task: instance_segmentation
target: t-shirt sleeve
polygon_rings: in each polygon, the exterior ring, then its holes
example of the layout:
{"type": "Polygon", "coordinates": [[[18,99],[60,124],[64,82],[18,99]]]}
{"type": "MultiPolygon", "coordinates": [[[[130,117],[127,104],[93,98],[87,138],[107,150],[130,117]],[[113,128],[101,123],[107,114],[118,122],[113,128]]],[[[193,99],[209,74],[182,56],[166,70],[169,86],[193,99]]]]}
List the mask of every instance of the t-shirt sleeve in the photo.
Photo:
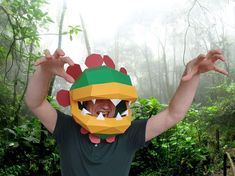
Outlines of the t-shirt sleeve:
{"type": "Polygon", "coordinates": [[[57,110],[57,120],[55,128],[53,134],[52,134],[54,138],[55,138],[58,143],[63,140],[67,138],[65,137],[68,136],[70,131],[70,130],[67,129],[71,129],[73,125],[73,118],[72,120],[71,116],[65,114],[57,110]]]}
{"type": "Polygon", "coordinates": [[[132,147],[137,150],[137,149],[147,146],[148,143],[145,142],[145,137],[146,129],[147,119],[143,119],[145,120],[136,120],[132,121],[132,123],[128,130],[127,129],[127,133],[130,143],[131,147],[132,147]]]}

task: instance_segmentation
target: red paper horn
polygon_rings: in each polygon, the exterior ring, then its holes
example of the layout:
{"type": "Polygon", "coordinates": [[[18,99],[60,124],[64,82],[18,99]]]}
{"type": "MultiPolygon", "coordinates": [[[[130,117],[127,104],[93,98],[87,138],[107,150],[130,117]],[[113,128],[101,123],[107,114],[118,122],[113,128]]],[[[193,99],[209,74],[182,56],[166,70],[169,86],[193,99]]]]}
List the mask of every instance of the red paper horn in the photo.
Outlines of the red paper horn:
{"type": "Polygon", "coordinates": [[[74,78],[75,81],[82,73],[82,71],[79,64],[74,64],[73,66],[69,66],[66,71],[66,73],[67,73],[74,78]]]}
{"type": "Polygon", "coordinates": [[[104,55],[103,58],[104,62],[106,65],[107,66],[111,68],[115,69],[115,65],[113,61],[108,55],[104,55]]]}
{"type": "Polygon", "coordinates": [[[67,90],[61,90],[57,92],[56,99],[61,106],[65,107],[69,105],[70,105],[70,100],[69,91],[67,90]]]}
{"type": "Polygon", "coordinates": [[[121,67],[120,69],[120,73],[121,72],[125,74],[127,74],[127,70],[123,67],[121,67]]]}
{"type": "Polygon", "coordinates": [[[103,57],[102,59],[101,55],[97,54],[93,54],[89,55],[86,59],[85,64],[88,68],[98,67],[102,65],[103,63],[103,57]]]}

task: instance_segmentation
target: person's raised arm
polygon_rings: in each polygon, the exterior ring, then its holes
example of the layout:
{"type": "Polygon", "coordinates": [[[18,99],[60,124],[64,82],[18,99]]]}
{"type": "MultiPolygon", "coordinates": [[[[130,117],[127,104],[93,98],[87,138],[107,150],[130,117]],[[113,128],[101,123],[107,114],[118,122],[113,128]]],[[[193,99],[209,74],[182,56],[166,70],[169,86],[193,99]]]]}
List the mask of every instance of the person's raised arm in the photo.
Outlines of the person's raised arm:
{"type": "Polygon", "coordinates": [[[74,82],[74,79],[64,71],[64,64],[69,63],[67,64],[72,65],[74,64],[72,60],[68,57],[64,57],[65,53],[61,49],[57,49],[52,56],[49,51],[45,49],[45,56],[35,62],[36,68],[36,70],[33,75],[29,81],[27,88],[26,94],[25,101],[27,105],[30,109],[40,120],[47,129],[52,133],[53,133],[56,123],[57,119],[57,115],[56,111],[50,104],[47,100],[48,91],[50,82],[53,77],[53,76],[57,75],[62,77],[69,82],[74,82]]]}
{"type": "Polygon", "coordinates": [[[225,75],[228,75],[227,71],[219,68],[214,64],[218,60],[224,61],[224,57],[221,51],[217,49],[218,50],[213,50],[209,51],[206,55],[200,55],[196,58],[190,61],[187,65],[179,86],[177,89],[168,106],[165,110],[156,115],[151,117],[147,122],[145,140],[147,141],[160,134],[170,128],[183,119],[191,104],[195,95],[198,86],[200,74],[213,70],[217,72],[221,73],[225,75]]]}

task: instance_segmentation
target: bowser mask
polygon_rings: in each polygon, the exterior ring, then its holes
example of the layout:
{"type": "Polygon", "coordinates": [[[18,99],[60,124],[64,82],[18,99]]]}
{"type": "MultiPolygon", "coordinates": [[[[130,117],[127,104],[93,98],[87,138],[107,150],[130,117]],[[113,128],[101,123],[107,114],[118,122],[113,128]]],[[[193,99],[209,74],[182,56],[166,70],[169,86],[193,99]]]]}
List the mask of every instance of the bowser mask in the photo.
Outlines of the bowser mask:
{"type": "Polygon", "coordinates": [[[132,119],[131,115],[130,104],[137,99],[137,95],[135,87],[133,87],[130,78],[127,74],[125,68],[121,68],[120,71],[115,70],[115,65],[112,60],[109,56],[102,56],[98,54],[92,54],[86,58],[85,64],[88,68],[82,71],[79,65],[69,66],[66,72],[74,78],[75,80],[69,91],[65,90],[60,90],[57,94],[57,100],[61,106],[66,106],[71,105],[71,112],[72,116],[77,123],[81,125],[81,133],[84,134],[88,133],[90,138],[91,142],[95,143],[99,143],[100,139],[106,139],[107,142],[114,142],[116,134],[121,134],[125,132],[130,125],[132,119]],[[97,100],[108,100],[112,102],[115,107],[115,112],[113,117],[109,117],[103,112],[97,113],[97,115],[92,115],[87,108],[87,102],[89,101],[95,104],[97,100]]]}

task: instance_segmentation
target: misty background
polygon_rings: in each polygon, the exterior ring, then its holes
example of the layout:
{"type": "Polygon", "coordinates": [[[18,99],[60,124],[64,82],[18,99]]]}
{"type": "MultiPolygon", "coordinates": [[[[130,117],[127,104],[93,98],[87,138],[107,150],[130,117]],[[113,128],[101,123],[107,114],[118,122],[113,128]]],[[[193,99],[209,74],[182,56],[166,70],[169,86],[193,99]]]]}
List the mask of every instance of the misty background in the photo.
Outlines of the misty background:
{"type": "MultiPolygon", "coordinates": [[[[200,54],[206,53],[210,49],[220,48],[223,52],[226,58],[226,64],[217,63],[222,67],[229,71],[230,77],[225,77],[216,73],[208,73],[202,76],[201,83],[195,101],[200,102],[206,101],[207,91],[208,87],[215,86],[225,81],[232,81],[235,77],[234,70],[235,58],[235,1],[215,0],[198,1],[175,0],[157,1],[152,0],[140,1],[110,1],[106,0],[98,1],[75,1],[51,0],[46,8],[54,23],[49,26],[47,30],[41,31],[46,35],[41,35],[42,48],[48,48],[52,53],[57,47],[58,39],[57,35],[62,12],[64,14],[63,27],[63,31],[68,30],[69,26],[79,26],[82,31],[72,37],[72,39],[67,35],[62,36],[62,43],[61,47],[65,52],[69,56],[85,70],[84,62],[89,53],[98,53],[102,55],[108,54],[114,61],[118,70],[121,66],[125,67],[132,79],[133,84],[137,87],[139,96],[143,98],[156,97],[163,103],[167,103],[178,85],[186,63],[200,54]]],[[[67,89],[71,86],[63,80],[57,78],[54,87],[54,94],[61,88],[67,89]]]]}

